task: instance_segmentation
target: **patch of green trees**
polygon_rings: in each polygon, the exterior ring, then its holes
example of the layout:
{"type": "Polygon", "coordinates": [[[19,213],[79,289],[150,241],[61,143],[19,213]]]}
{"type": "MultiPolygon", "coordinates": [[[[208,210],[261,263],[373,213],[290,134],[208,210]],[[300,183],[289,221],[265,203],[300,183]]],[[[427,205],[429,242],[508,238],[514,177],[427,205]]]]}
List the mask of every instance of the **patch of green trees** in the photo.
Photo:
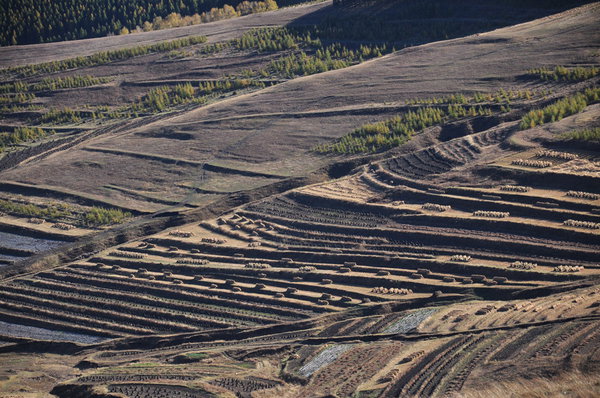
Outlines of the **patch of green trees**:
{"type": "Polygon", "coordinates": [[[332,143],[324,144],[315,147],[315,151],[319,153],[350,154],[377,152],[386,150],[404,144],[416,133],[426,128],[452,120],[470,116],[475,116],[483,114],[492,114],[489,109],[470,107],[469,108],[456,104],[452,104],[445,109],[438,107],[422,107],[384,121],[364,125],[347,135],[332,143]]]}
{"type": "Polygon", "coordinates": [[[61,203],[51,204],[47,206],[42,206],[29,203],[21,203],[8,200],[0,199],[0,211],[16,216],[40,218],[50,221],[62,221],[73,222],[88,226],[95,227],[121,223],[132,217],[131,213],[118,209],[98,207],[95,206],[88,209],[81,208],[61,203]]]}
{"type": "Polygon", "coordinates": [[[597,76],[600,72],[599,68],[594,66],[590,67],[579,67],[569,68],[562,66],[557,66],[554,68],[537,68],[529,70],[528,74],[544,81],[567,82],[574,82],[586,80],[597,76]]]}
{"type": "Polygon", "coordinates": [[[55,134],[55,131],[53,130],[48,131],[38,127],[17,127],[11,132],[4,132],[0,133],[0,152],[4,151],[4,148],[8,146],[12,146],[20,144],[37,140],[45,137],[51,135],[55,134]]]}
{"type": "Polygon", "coordinates": [[[589,105],[595,103],[600,102],[600,88],[588,88],[584,91],[561,99],[552,104],[540,109],[536,109],[529,112],[521,119],[520,128],[524,130],[535,127],[535,126],[558,121],[568,116],[581,112],[589,105]]]}
{"type": "Polygon", "coordinates": [[[567,141],[592,142],[600,143],[600,127],[591,128],[576,130],[564,133],[559,136],[560,139],[567,141]]]}

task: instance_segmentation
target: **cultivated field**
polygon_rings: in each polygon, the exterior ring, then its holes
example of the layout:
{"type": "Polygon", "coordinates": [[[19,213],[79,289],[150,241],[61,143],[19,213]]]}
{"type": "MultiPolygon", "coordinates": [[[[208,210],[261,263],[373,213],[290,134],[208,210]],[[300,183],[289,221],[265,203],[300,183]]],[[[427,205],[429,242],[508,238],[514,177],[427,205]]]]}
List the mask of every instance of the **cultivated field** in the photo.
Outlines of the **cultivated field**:
{"type": "MultiPolygon", "coordinates": [[[[57,60],[94,53],[93,43],[113,49],[200,34],[208,37],[135,56],[64,70],[11,69],[4,72],[8,102],[21,98],[2,113],[7,144],[0,161],[0,359],[0,395],[32,397],[444,397],[471,396],[526,380],[585,380],[585,393],[598,394],[600,298],[600,159],[597,132],[600,122],[598,2],[553,15],[525,6],[518,17],[507,7],[468,4],[467,10],[499,15],[491,27],[522,23],[464,37],[395,50],[374,39],[353,53],[351,32],[337,43],[329,36],[318,43],[301,28],[246,31],[295,21],[293,26],[329,20],[338,10],[326,2],[219,22],[127,36],[1,49],[11,66],[29,63],[37,50],[57,60]]],[[[363,8],[342,6],[342,17],[362,16],[363,8]]],[[[376,16],[389,11],[386,4],[367,9],[376,16]]],[[[460,32],[476,33],[480,25],[471,21],[460,32]]]]}

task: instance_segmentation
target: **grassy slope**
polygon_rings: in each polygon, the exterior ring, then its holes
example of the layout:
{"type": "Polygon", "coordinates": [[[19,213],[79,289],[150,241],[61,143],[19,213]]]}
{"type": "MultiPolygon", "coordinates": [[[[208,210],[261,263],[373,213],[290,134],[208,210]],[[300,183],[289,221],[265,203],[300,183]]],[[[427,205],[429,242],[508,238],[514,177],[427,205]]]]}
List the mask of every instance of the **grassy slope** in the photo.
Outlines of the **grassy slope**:
{"type": "MultiPolygon", "coordinates": [[[[381,119],[397,110],[393,108],[373,116],[373,106],[392,103],[404,99],[465,91],[493,91],[500,88],[536,88],[535,84],[520,82],[514,78],[530,68],[542,65],[568,64],[578,59],[588,59],[597,50],[600,36],[596,28],[600,5],[596,3],[553,16],[483,34],[410,48],[354,67],[296,79],[258,92],[229,99],[116,136],[102,136],[84,144],[94,146],[179,157],[199,162],[212,162],[236,168],[280,174],[302,175],[329,162],[330,158],[315,157],[307,152],[314,145],[344,135],[360,124],[381,119]],[[147,137],[163,128],[174,129],[194,136],[195,140],[185,141],[147,137]],[[285,116],[303,112],[314,112],[309,117],[285,116]],[[339,107],[355,109],[351,116],[339,111],[339,107]]],[[[124,187],[158,192],[174,185],[198,179],[198,170],[161,164],[154,161],[107,154],[91,153],[76,147],[65,152],[5,173],[3,178],[34,183],[56,184],[55,175],[61,174],[61,184],[72,189],[99,194],[98,187],[111,182],[124,187]],[[91,157],[107,166],[104,171],[74,165],[78,159],[91,157]],[[95,183],[85,177],[94,174],[95,183]],[[139,170],[145,171],[139,178],[139,170]]]]}

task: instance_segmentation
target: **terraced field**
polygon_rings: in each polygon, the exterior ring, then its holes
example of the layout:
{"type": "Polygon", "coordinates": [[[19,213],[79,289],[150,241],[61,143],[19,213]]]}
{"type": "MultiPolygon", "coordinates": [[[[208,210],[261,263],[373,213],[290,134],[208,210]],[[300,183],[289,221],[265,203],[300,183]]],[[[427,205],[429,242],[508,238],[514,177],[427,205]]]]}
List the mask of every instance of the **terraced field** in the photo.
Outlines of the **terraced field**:
{"type": "MultiPolygon", "coordinates": [[[[301,35],[307,23],[331,22],[337,11],[348,19],[369,9],[373,16],[404,10],[399,4],[312,4],[281,10],[268,24],[265,14],[183,28],[106,39],[106,50],[201,32],[209,37],[168,52],[162,50],[78,69],[20,77],[3,88],[11,99],[25,86],[38,96],[28,111],[4,108],[5,137],[12,139],[0,161],[0,396],[117,397],[463,397],[472,398],[529,389],[578,376],[586,393],[598,395],[600,352],[600,158],[597,140],[580,141],[573,136],[593,136],[600,123],[598,60],[598,2],[548,16],[551,8],[520,6],[521,14],[499,5],[467,2],[466,11],[483,13],[493,28],[525,22],[480,34],[481,20],[466,19],[459,31],[472,36],[429,43],[436,38],[405,36],[395,44],[424,44],[397,51],[374,39],[357,48],[367,56],[356,56],[301,35]],[[346,56],[328,70],[275,69],[297,55],[307,65],[330,50],[346,56]],[[89,86],[40,92],[37,85],[64,82],[42,79],[54,74],[65,77],[84,71],[89,86]],[[42,128],[59,127],[53,135],[17,127],[53,116],[42,128]],[[288,29],[246,30],[292,22],[288,29]],[[73,114],[51,109],[56,105],[76,107],[73,114]],[[27,133],[42,138],[16,142],[27,133]]],[[[69,50],[63,43],[26,47],[20,59],[10,47],[0,52],[15,58],[0,64],[21,65],[40,47],[40,57],[61,61],[75,54],[90,55],[83,40],[69,50]]],[[[325,44],[356,46],[351,32],[333,24],[325,44]]],[[[432,10],[418,22],[447,23],[432,10]]],[[[0,73],[9,81],[26,69],[0,73]]]]}

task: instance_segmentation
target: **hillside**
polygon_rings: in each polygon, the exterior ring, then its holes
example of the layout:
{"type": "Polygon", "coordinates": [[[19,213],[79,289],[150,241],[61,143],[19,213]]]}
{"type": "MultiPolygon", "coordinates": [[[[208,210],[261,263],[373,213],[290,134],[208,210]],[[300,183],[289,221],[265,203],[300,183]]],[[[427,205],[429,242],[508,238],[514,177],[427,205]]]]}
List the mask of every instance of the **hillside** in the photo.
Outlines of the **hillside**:
{"type": "Polygon", "coordinates": [[[598,361],[600,206],[599,2],[572,8],[465,1],[460,14],[447,4],[436,10],[430,3],[310,4],[200,25],[104,38],[0,48],[3,98],[0,169],[0,358],[0,396],[117,397],[394,397],[515,396],[563,390],[575,397],[598,394],[598,361]],[[345,22],[371,18],[358,33],[345,22]]]}

